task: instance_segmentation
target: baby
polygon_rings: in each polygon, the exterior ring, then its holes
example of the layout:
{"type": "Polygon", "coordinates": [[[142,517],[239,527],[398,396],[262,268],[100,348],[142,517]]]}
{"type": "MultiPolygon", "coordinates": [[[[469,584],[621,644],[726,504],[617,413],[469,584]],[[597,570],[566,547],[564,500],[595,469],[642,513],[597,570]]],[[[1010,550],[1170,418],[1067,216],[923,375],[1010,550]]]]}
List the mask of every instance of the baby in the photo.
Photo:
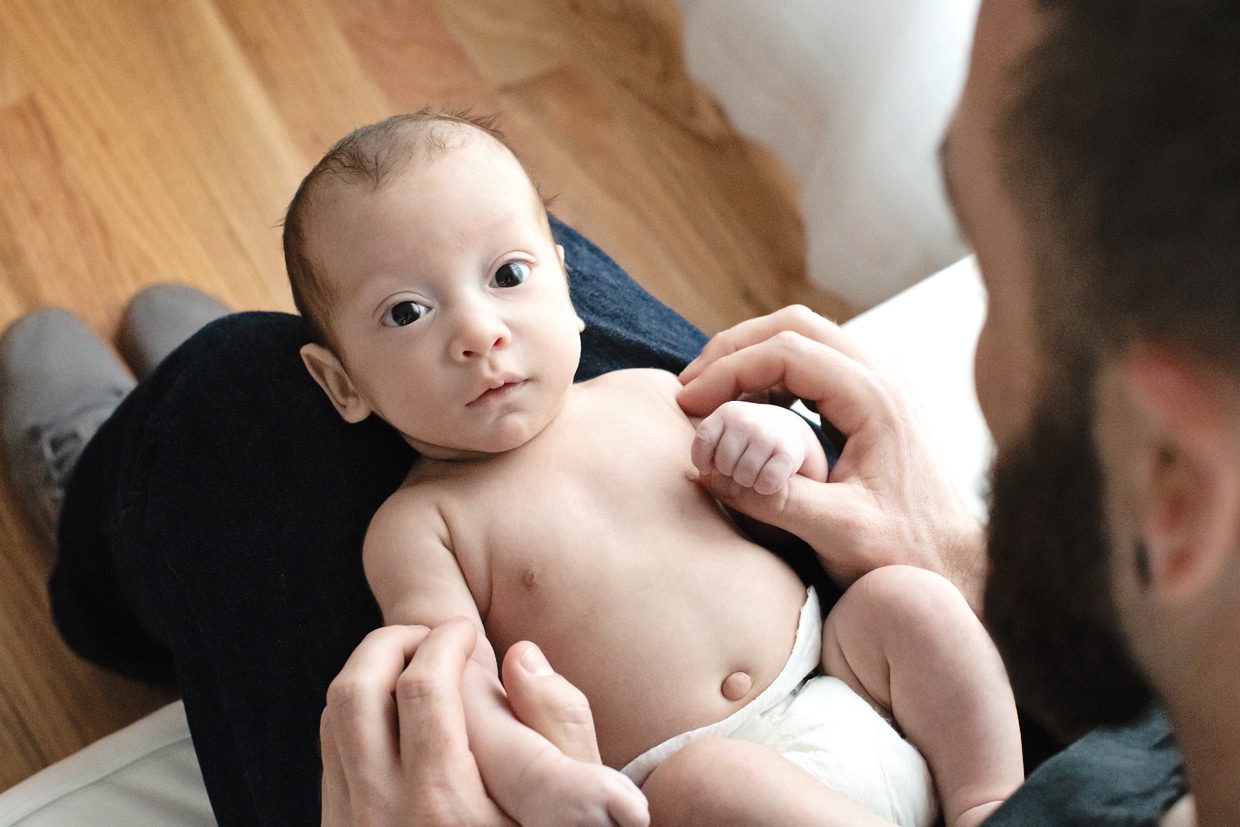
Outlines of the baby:
{"type": "Polygon", "coordinates": [[[827,461],[808,424],[783,407],[735,402],[698,424],[679,410],[677,377],[657,370],[624,370],[574,385],[583,326],[569,299],[563,251],[552,239],[544,204],[520,162],[488,123],[423,112],[362,128],[338,143],[307,177],[289,207],[285,228],[286,259],[293,291],[314,340],[301,350],[305,364],[343,418],[353,423],[378,414],[420,453],[404,484],[375,514],[362,550],[367,577],[387,623],[432,626],[464,614],[482,630],[463,685],[469,739],[489,795],[517,821],[525,825],[647,824],[649,817],[686,804],[687,789],[712,805],[727,800],[737,824],[932,824],[936,816],[935,787],[948,825],[976,825],[1023,780],[1013,699],[998,655],[963,599],[946,580],[909,566],[880,569],[858,580],[823,621],[816,598],[784,561],[745,537],[698,482],[700,470],[715,466],[762,493],[778,491],[795,472],[826,480],[827,461]],[[497,673],[497,655],[521,640],[531,640],[590,701],[604,767],[571,760],[511,715],[497,673]]]}

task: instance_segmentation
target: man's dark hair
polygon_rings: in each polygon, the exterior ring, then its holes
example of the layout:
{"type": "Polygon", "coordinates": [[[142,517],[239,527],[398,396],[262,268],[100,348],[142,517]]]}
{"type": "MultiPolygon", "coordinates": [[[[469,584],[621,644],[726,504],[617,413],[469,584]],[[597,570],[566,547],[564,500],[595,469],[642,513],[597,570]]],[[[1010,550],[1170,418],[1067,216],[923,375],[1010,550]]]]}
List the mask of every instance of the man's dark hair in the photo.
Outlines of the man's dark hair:
{"type": "Polygon", "coordinates": [[[455,147],[474,130],[484,133],[517,156],[493,118],[423,109],[415,113],[398,115],[357,129],[337,142],[304,178],[289,205],[283,224],[283,245],[286,268],[295,304],[306,324],[310,340],[333,350],[329,321],[332,299],[330,282],[323,278],[307,247],[307,227],[317,196],[325,186],[342,184],[379,190],[416,160],[433,158],[455,147]]]}
{"type": "Polygon", "coordinates": [[[1095,354],[1123,349],[1139,336],[1206,358],[1240,377],[1240,4],[1232,0],[1039,0],[1048,25],[1046,35],[1018,69],[1001,135],[1005,179],[1029,226],[1038,261],[1038,320],[1050,353],[1077,346],[1095,354]]]}

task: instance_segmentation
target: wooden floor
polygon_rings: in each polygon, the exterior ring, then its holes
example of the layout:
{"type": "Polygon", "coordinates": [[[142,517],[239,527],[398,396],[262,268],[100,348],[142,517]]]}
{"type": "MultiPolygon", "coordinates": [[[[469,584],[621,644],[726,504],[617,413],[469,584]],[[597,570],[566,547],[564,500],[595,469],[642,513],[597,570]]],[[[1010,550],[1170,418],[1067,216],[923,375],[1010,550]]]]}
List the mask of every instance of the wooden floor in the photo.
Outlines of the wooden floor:
{"type": "MultiPolygon", "coordinates": [[[[10,0],[0,0],[0,327],[33,308],[54,303],[78,312],[103,338],[113,337],[126,298],[156,280],[195,283],[239,309],[291,309],[279,245],[279,221],[299,178],[334,140],[357,125],[429,104],[500,113],[504,127],[546,191],[557,195],[555,210],[618,259],[647,288],[708,332],[797,300],[840,318],[851,314],[847,305],[803,280],[803,239],[793,189],[767,152],[737,138],[715,104],[686,78],[679,53],[679,12],[669,0],[10,0]]],[[[50,622],[44,586],[52,561],[13,500],[6,479],[0,486],[0,789],[174,698],[170,692],[132,684],[80,662],[62,645],[50,622]]]]}

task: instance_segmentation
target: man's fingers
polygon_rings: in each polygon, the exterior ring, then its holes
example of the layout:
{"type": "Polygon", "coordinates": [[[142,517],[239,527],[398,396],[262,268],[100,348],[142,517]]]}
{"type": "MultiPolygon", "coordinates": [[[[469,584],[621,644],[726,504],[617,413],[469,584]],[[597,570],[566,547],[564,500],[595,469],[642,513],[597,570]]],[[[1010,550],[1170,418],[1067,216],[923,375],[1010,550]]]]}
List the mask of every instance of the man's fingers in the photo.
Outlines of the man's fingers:
{"type": "Polygon", "coordinates": [[[767,315],[744,321],[712,337],[703,350],[680,374],[681,381],[687,383],[696,378],[705,368],[719,359],[764,341],[783,331],[793,332],[827,345],[868,366],[870,360],[864,349],[833,322],[803,306],[797,305],[783,308],[767,315]]]}
{"type": "Polygon", "coordinates": [[[399,783],[399,757],[396,740],[396,710],[391,689],[427,632],[426,627],[384,627],[369,634],[353,652],[329,687],[320,725],[321,755],[324,769],[322,783],[324,825],[348,825],[355,821],[355,807],[362,803],[382,807],[396,796],[399,783]]]}
{"type": "Polygon", "coordinates": [[[867,501],[867,492],[852,485],[820,482],[795,473],[775,494],[764,495],[752,488],[741,487],[724,475],[715,474],[702,480],[707,490],[727,506],[749,517],[802,538],[815,548],[826,571],[838,585],[845,587],[880,563],[873,555],[881,552],[881,540],[876,544],[872,535],[876,535],[873,504],[867,501]],[[846,552],[847,556],[831,555],[834,550],[846,552]]]}
{"type": "Polygon", "coordinates": [[[377,629],[368,635],[349,657],[341,671],[329,686],[320,728],[324,749],[325,772],[338,773],[352,794],[358,794],[362,786],[383,785],[399,758],[396,746],[396,709],[391,692],[406,664],[426,635],[425,627],[393,627],[377,629]],[[337,766],[327,766],[328,761],[338,762],[337,766]]]}
{"type": "Polygon", "coordinates": [[[816,403],[820,414],[846,436],[851,436],[875,415],[881,415],[889,398],[874,371],[840,351],[799,334],[784,331],[756,344],[715,360],[679,391],[678,402],[690,416],[705,416],[727,401],[764,388],[782,385],[795,395],[816,403]]]}
{"type": "Polygon", "coordinates": [[[588,702],[583,693],[552,669],[539,649],[532,643],[523,641],[513,645],[505,656],[502,669],[503,681],[513,712],[519,720],[545,737],[570,758],[591,763],[601,763],[592,715],[588,702]]]}
{"type": "Polygon", "coordinates": [[[463,766],[472,768],[474,761],[469,750],[461,692],[462,677],[477,640],[477,627],[472,621],[463,618],[445,622],[434,628],[419,645],[416,655],[394,683],[399,725],[401,755],[409,756],[439,755],[439,760],[407,760],[405,770],[417,785],[455,786],[454,776],[463,766]]]}
{"type": "Polygon", "coordinates": [[[348,786],[345,772],[339,749],[333,732],[323,727],[321,742],[321,753],[323,764],[321,787],[322,827],[347,827],[351,822],[348,786]]]}
{"type": "Polygon", "coordinates": [[[404,788],[415,795],[416,802],[409,823],[446,823],[480,825],[514,825],[488,797],[475,758],[469,747],[462,693],[463,678],[476,644],[479,632],[475,622],[467,618],[458,618],[439,624],[424,638],[412,660],[396,681],[395,688],[404,788]]]}

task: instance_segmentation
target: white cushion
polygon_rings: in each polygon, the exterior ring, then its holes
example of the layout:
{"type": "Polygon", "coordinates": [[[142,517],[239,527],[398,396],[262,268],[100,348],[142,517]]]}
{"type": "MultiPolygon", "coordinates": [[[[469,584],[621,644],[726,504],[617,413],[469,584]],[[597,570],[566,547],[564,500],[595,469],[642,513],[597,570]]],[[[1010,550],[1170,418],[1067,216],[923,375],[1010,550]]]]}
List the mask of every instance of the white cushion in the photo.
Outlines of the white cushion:
{"type": "Polygon", "coordinates": [[[190,737],[182,703],[173,703],[94,743],[0,794],[0,826],[65,827],[80,825],[127,827],[134,825],[215,825],[190,737]]]}
{"type": "Polygon", "coordinates": [[[770,147],[800,185],[800,207],[806,225],[808,270],[812,280],[866,309],[965,255],[944,196],[937,166],[937,148],[963,82],[978,0],[678,0],[684,15],[685,62],[690,74],[718,100],[739,132],[770,147]]]}

